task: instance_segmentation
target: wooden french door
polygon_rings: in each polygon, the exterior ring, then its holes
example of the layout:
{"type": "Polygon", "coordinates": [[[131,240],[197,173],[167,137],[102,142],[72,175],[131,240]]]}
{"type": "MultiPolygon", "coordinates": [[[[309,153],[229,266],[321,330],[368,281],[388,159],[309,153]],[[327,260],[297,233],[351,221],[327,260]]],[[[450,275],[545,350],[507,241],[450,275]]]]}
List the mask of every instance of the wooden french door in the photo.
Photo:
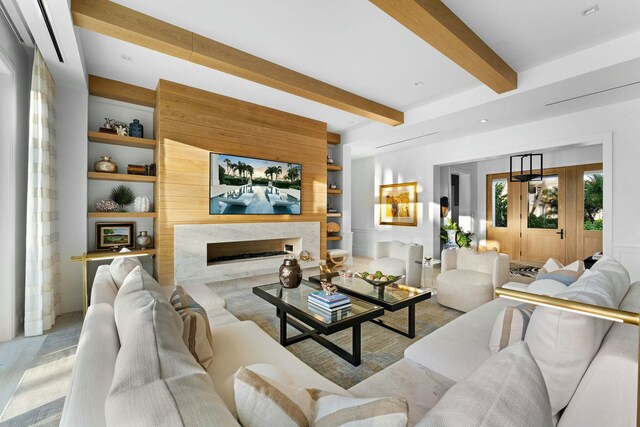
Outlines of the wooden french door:
{"type": "Polygon", "coordinates": [[[510,255],[511,259],[543,263],[551,257],[565,263],[578,259],[583,259],[602,249],[602,179],[602,164],[591,164],[544,170],[543,180],[524,183],[509,182],[509,173],[487,175],[487,248],[495,248],[510,255]],[[600,209],[598,210],[597,193],[600,195],[600,209]],[[600,194],[593,190],[600,188],[600,194]]]}
{"type": "Polygon", "coordinates": [[[541,181],[533,181],[519,184],[520,190],[520,259],[535,262],[544,262],[549,258],[554,258],[563,263],[567,262],[567,215],[567,192],[566,171],[562,169],[545,170],[541,181]]]}

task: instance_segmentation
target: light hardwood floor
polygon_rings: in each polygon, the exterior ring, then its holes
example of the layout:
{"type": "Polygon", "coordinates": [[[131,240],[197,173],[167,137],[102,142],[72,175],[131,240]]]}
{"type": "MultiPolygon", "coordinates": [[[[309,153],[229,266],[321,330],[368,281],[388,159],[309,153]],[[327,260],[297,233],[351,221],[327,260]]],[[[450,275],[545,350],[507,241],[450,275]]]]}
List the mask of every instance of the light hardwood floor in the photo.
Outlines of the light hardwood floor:
{"type": "Polygon", "coordinates": [[[35,337],[26,337],[22,335],[11,341],[0,344],[0,425],[5,426],[51,425],[57,427],[65,396],[71,376],[71,371],[82,322],[82,311],[67,313],[57,317],[55,326],[44,335],[35,337]]]}

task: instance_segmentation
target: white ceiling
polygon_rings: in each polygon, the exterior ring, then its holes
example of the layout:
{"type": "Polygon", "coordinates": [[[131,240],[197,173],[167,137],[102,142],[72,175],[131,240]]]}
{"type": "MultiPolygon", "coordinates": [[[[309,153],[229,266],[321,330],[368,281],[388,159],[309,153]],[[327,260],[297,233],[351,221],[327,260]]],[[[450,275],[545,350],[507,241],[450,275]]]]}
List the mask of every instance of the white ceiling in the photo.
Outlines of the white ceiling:
{"type": "MultiPolygon", "coordinates": [[[[459,125],[468,119],[470,107],[459,101],[468,98],[467,94],[480,94],[492,115],[492,125],[530,120],[540,114],[529,114],[540,105],[520,109],[521,103],[534,102],[531,90],[536,78],[547,78],[547,85],[538,85],[537,90],[568,78],[563,70],[550,66],[552,62],[600,44],[640,31],[640,0],[443,0],[459,17],[520,74],[520,89],[511,93],[498,96],[367,0],[194,0],[178,2],[174,0],[115,0],[120,4],[206,36],[386,105],[406,112],[407,124],[393,128],[311,101],[105,36],[77,29],[77,37],[85,58],[86,72],[153,88],[160,77],[327,122],[330,130],[343,132],[348,142],[362,147],[361,154],[375,154],[369,149],[382,142],[417,136],[429,129],[448,135],[417,112],[445,105],[458,120],[449,119],[451,126],[476,132],[475,127],[459,125]],[[597,3],[601,11],[586,17],[579,13],[597,3]],[[123,54],[133,58],[129,62],[122,59],[123,54]],[[543,71],[555,70],[550,78],[543,71]],[[526,95],[520,102],[514,97],[526,95]]],[[[564,85],[561,93],[571,95],[590,91],[591,79],[564,85]]],[[[49,8],[61,7],[65,0],[49,0],[49,8]]]]}

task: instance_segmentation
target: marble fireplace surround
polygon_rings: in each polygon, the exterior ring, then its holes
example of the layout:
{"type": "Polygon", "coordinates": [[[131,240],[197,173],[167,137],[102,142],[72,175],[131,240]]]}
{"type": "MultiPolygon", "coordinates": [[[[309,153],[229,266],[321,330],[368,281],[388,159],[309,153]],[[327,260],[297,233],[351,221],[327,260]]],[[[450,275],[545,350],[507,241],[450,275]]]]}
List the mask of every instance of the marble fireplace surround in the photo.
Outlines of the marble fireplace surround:
{"type": "Polygon", "coordinates": [[[217,243],[280,239],[290,239],[300,243],[294,245],[294,252],[297,256],[302,249],[310,252],[312,260],[300,263],[303,269],[317,266],[320,255],[320,222],[268,222],[264,223],[205,224],[174,225],[175,248],[175,277],[177,283],[198,280],[210,282],[241,278],[277,272],[279,267],[282,263],[282,257],[243,259],[219,264],[207,265],[207,244],[217,243]]]}

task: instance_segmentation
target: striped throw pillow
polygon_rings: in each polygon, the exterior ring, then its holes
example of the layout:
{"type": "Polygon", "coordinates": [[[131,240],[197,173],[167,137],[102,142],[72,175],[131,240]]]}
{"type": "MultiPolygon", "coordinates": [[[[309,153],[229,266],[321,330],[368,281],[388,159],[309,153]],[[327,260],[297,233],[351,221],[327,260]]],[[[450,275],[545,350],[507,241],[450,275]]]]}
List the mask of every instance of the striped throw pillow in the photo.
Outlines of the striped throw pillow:
{"type": "Polygon", "coordinates": [[[492,354],[495,354],[512,344],[524,340],[525,334],[532,314],[536,306],[529,304],[522,304],[517,306],[511,306],[505,307],[503,311],[498,315],[494,324],[490,339],[489,346],[492,354]]]}
{"type": "Polygon", "coordinates": [[[536,280],[548,279],[560,282],[567,286],[568,286],[575,282],[584,273],[585,269],[584,262],[580,260],[574,262],[566,266],[562,266],[559,262],[553,259],[549,259],[539,271],[537,275],[536,280]]]}
{"type": "Polygon", "coordinates": [[[196,302],[181,286],[177,286],[171,295],[170,302],[174,308],[181,317],[183,321],[183,340],[185,344],[198,363],[206,370],[213,360],[212,338],[209,321],[205,309],[196,302]]]}
{"type": "Polygon", "coordinates": [[[286,384],[258,374],[244,367],[239,369],[235,375],[234,388],[238,418],[243,427],[265,426],[265,420],[269,420],[269,425],[298,427],[307,426],[330,427],[347,425],[405,427],[408,421],[408,407],[404,400],[393,398],[355,398],[326,392],[315,389],[304,389],[291,384],[286,384]]]}

